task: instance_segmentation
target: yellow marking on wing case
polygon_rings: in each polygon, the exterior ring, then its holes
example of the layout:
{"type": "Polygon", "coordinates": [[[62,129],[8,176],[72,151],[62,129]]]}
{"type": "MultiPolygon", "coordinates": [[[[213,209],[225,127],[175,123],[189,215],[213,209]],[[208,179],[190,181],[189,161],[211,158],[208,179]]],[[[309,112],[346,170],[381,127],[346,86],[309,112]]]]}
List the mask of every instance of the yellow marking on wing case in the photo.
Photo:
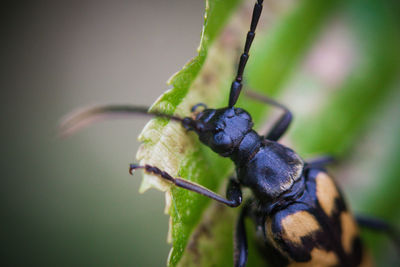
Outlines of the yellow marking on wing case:
{"type": "Polygon", "coordinates": [[[303,262],[299,263],[300,262],[294,262],[289,265],[289,267],[315,267],[330,266],[334,266],[338,265],[339,261],[338,258],[334,252],[330,251],[326,251],[318,248],[314,248],[311,252],[311,260],[307,262],[303,262]]]}
{"type": "Polygon", "coordinates": [[[283,231],[284,238],[296,244],[301,245],[301,238],[307,236],[321,228],[320,225],[313,215],[306,211],[299,211],[284,218],[281,223],[283,231]]]}
{"type": "Polygon", "coordinates": [[[374,262],[371,256],[368,252],[364,250],[363,253],[362,261],[361,262],[360,267],[370,267],[374,266],[374,262]]]}
{"type": "Polygon", "coordinates": [[[353,217],[349,212],[343,212],[340,216],[341,227],[342,229],[342,234],[341,239],[343,248],[346,253],[350,254],[352,251],[353,240],[358,236],[358,229],[353,217]]]}
{"type": "Polygon", "coordinates": [[[272,230],[272,222],[271,218],[267,218],[266,222],[265,223],[266,235],[267,239],[270,243],[270,245],[271,245],[277,249],[277,250],[281,252],[281,254],[286,256],[287,258],[287,255],[276,242],[274,238],[276,238],[275,235],[272,230]]]}
{"type": "Polygon", "coordinates": [[[335,201],[339,194],[333,181],[326,173],[322,172],[317,175],[316,180],[316,193],[318,201],[320,205],[324,211],[328,216],[331,216],[334,210],[335,206],[335,201]]]}

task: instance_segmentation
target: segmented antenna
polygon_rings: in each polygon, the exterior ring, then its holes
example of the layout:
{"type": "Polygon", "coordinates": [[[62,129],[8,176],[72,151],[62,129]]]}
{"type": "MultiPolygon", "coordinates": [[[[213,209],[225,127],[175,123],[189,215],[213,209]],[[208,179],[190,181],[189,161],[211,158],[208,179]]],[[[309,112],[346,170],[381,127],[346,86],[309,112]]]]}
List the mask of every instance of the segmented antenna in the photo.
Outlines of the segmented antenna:
{"type": "Polygon", "coordinates": [[[242,87],[242,78],[245,66],[249,57],[249,50],[254,39],[255,35],[255,30],[257,26],[262,10],[263,5],[263,0],[258,0],[255,5],[253,11],[250,29],[247,34],[245,45],[244,47],[244,51],[241,56],[236,77],[232,83],[230,92],[229,103],[229,107],[233,107],[236,103],[241,91],[242,87]]]}

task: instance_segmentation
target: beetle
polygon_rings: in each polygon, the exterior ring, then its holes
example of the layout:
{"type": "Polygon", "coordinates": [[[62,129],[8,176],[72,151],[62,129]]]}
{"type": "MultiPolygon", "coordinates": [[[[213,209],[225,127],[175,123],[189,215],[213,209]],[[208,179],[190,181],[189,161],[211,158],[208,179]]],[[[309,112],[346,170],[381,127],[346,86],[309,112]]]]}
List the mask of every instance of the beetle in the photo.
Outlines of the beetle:
{"type": "Polygon", "coordinates": [[[364,252],[359,235],[358,226],[365,226],[388,233],[393,233],[393,228],[381,221],[363,217],[355,218],[349,211],[341,193],[334,181],[326,172],[325,166],[334,160],[330,157],[324,157],[309,161],[305,161],[291,149],[278,142],[290,125],[293,116],[289,109],[270,98],[254,93],[247,93],[250,97],[285,111],[267,134],[261,135],[254,130],[251,115],[245,110],[235,106],[243,87],[243,73],[249,57],[249,51],[255,36],[255,31],[263,8],[263,0],[257,0],[254,7],[250,27],[240,59],[236,76],[232,83],[227,107],[216,109],[209,108],[200,102],[191,109],[195,117],[179,117],[156,111],[148,112],[148,108],[129,106],[108,106],[91,110],[77,117],[77,121],[68,121],[72,126],[83,117],[103,113],[121,113],[144,114],[171,119],[180,123],[186,130],[196,132],[200,141],[222,157],[229,157],[236,166],[236,177],[229,178],[225,198],[210,190],[187,180],[174,177],[156,166],[131,164],[130,173],[138,169],[151,173],[178,187],[198,193],[230,207],[242,207],[236,225],[234,237],[234,266],[245,266],[247,259],[247,242],[245,226],[245,218],[250,216],[264,242],[264,251],[267,259],[274,266],[366,266],[370,264],[368,254],[364,252]],[[250,188],[253,197],[243,202],[242,187],[250,188]],[[202,106],[203,110],[198,113],[197,109],[202,106]]]}

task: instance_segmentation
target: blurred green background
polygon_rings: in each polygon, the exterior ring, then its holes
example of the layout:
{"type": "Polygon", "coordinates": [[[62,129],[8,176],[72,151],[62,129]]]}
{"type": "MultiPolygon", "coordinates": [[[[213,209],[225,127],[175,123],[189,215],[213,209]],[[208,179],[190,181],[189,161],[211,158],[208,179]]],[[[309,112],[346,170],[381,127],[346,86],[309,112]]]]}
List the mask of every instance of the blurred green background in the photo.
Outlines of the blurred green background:
{"type": "MultiPolygon", "coordinates": [[[[165,266],[169,248],[166,242],[168,217],[163,214],[164,196],[161,192],[150,191],[142,195],[138,193],[140,174],[128,175],[128,163],[133,162],[138,145],[136,138],[147,119],[119,120],[97,124],[70,138],[62,140],[56,137],[56,127],[61,117],[75,108],[100,103],[114,103],[151,104],[166,88],[165,81],[196,53],[203,21],[204,1],[157,0],[153,1],[28,1],[17,4],[11,1],[3,6],[2,64],[1,130],[2,152],[2,171],[1,202],[3,213],[0,225],[3,261],[13,266],[165,266]]],[[[362,5],[360,1],[350,1],[345,12],[338,12],[324,24],[320,34],[310,43],[294,72],[282,85],[280,99],[294,111],[296,119],[287,143],[294,144],[296,150],[320,152],[312,146],[318,136],[316,129],[327,130],[346,108],[364,106],[364,113],[337,120],[338,127],[363,119],[362,127],[355,130],[350,127],[351,133],[335,132],[331,135],[355,141],[353,145],[335,148],[333,139],[326,143],[327,149],[342,154],[343,163],[332,170],[342,186],[353,209],[379,215],[400,226],[400,171],[398,161],[400,154],[400,99],[398,33],[400,15],[387,18],[372,4],[362,5]],[[364,103],[357,94],[363,90],[352,85],[363,86],[370,91],[364,103]],[[324,117],[331,123],[313,125],[312,121],[321,122],[324,117]],[[340,97],[342,91],[344,101],[332,101],[340,97]],[[354,96],[349,89],[356,87],[354,96]]],[[[263,17],[267,29],[294,1],[267,1],[263,17]]],[[[383,264],[395,264],[394,249],[383,236],[380,257],[387,259],[383,264]]],[[[399,15],[398,5],[391,5],[396,1],[385,1],[393,15],[399,15]]],[[[249,62],[250,69],[256,70],[257,64],[256,60],[249,62]]],[[[247,74],[257,76],[261,75],[255,71],[247,74]]],[[[292,41],[305,36],[293,36],[292,41]]]]}
{"type": "Polygon", "coordinates": [[[141,174],[130,176],[128,172],[129,163],[134,162],[138,145],[137,138],[147,119],[119,120],[97,124],[82,131],[70,138],[60,140],[56,135],[56,127],[63,116],[76,108],[99,103],[129,103],[149,106],[166,88],[166,80],[196,54],[203,20],[204,1],[158,1],[25,1],[17,3],[12,1],[2,5],[2,55],[1,138],[2,148],[1,165],[2,174],[1,197],[2,213],[0,225],[2,249],[0,262],[7,262],[15,266],[165,266],[169,248],[166,242],[169,216],[164,215],[164,194],[151,190],[144,194],[138,194],[141,174]]]}

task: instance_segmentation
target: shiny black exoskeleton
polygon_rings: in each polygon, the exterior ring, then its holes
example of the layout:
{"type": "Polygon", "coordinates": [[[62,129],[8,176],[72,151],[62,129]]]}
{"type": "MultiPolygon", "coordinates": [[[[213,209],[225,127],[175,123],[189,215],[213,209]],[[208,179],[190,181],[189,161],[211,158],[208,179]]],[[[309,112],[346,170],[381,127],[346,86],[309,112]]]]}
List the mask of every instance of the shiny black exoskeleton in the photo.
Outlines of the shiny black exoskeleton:
{"type": "Polygon", "coordinates": [[[261,136],[254,130],[251,116],[244,109],[233,107],[218,109],[206,109],[196,115],[195,119],[187,117],[183,119],[172,118],[181,122],[186,129],[196,132],[201,142],[223,157],[229,157],[236,165],[236,177],[229,180],[225,198],[201,186],[184,179],[173,177],[154,166],[131,165],[131,170],[141,168],[148,172],[155,174],[179,187],[198,193],[232,207],[236,207],[242,204],[242,187],[249,187],[254,196],[244,204],[236,226],[234,252],[234,266],[245,266],[247,259],[247,244],[244,220],[247,216],[252,218],[265,245],[265,256],[273,266],[286,266],[291,263],[305,263],[317,266],[359,266],[363,260],[363,252],[355,221],[348,211],[341,195],[334,183],[321,167],[329,162],[331,158],[323,158],[306,163],[291,149],[277,142],[289,126],[292,116],[290,111],[266,97],[251,92],[250,96],[279,107],[285,111],[266,136],[261,136]]]}
{"type": "Polygon", "coordinates": [[[216,110],[212,109],[207,109],[196,116],[196,123],[204,126],[196,130],[201,142],[208,146],[215,152],[224,157],[230,157],[237,167],[238,181],[243,185],[251,188],[257,198],[268,201],[277,197],[291,188],[294,182],[300,178],[304,164],[301,158],[292,150],[276,142],[266,139],[252,129],[253,123],[250,115],[243,109],[231,107],[216,110]]]}

